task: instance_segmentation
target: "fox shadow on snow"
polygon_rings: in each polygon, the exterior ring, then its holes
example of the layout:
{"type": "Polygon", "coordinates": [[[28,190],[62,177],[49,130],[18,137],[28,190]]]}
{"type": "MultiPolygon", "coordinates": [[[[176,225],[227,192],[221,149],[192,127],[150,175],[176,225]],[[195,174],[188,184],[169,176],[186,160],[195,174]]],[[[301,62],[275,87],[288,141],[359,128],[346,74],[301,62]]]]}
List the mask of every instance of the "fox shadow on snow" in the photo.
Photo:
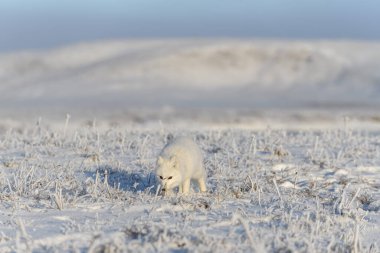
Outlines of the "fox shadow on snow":
{"type": "Polygon", "coordinates": [[[145,175],[141,173],[135,172],[129,172],[119,168],[113,168],[109,166],[101,166],[95,171],[87,171],[85,174],[95,180],[97,176],[99,181],[103,183],[107,177],[108,186],[118,189],[126,191],[135,192],[147,192],[151,194],[155,194],[157,189],[158,182],[154,173],[150,172],[149,174],[145,175]]]}

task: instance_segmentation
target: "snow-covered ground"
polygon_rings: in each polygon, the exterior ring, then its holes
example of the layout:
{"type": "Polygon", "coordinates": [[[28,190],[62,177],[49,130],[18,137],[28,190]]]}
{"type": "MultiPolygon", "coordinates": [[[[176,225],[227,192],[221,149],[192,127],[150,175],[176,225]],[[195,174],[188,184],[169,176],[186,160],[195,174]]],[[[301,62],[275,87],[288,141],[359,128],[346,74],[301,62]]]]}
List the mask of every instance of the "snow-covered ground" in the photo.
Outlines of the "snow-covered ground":
{"type": "Polygon", "coordinates": [[[375,130],[353,129],[349,123],[339,129],[321,130],[252,130],[236,128],[212,129],[206,127],[193,130],[162,126],[143,128],[118,126],[101,128],[94,123],[80,127],[70,126],[70,122],[54,128],[41,121],[36,125],[2,131],[0,138],[1,159],[0,170],[0,248],[0,252],[29,251],[58,251],[62,252],[83,251],[97,252],[132,251],[148,252],[161,251],[264,251],[351,252],[379,252],[380,248],[380,132],[375,130]],[[163,197],[157,194],[154,172],[156,156],[165,143],[177,135],[188,135],[195,139],[203,151],[208,175],[207,183],[209,190],[207,194],[192,193],[188,196],[173,196],[163,197]]]}
{"type": "Polygon", "coordinates": [[[138,41],[89,43],[46,51],[3,54],[0,58],[0,252],[194,252],[380,252],[380,246],[380,71],[380,44],[365,42],[313,42],[217,40],[138,41]],[[157,193],[154,171],[156,155],[173,136],[186,135],[194,139],[204,152],[208,191],[205,195],[194,192],[187,196],[176,195],[163,197],[157,193]]]}
{"type": "Polygon", "coordinates": [[[5,54],[0,55],[0,106],[12,106],[21,101],[29,106],[65,104],[96,107],[102,107],[116,104],[120,106],[161,106],[170,105],[193,106],[258,106],[331,105],[335,106],[348,105],[379,105],[380,83],[380,43],[374,42],[328,41],[277,41],[251,40],[138,40],[89,43],[42,51],[5,54]]]}

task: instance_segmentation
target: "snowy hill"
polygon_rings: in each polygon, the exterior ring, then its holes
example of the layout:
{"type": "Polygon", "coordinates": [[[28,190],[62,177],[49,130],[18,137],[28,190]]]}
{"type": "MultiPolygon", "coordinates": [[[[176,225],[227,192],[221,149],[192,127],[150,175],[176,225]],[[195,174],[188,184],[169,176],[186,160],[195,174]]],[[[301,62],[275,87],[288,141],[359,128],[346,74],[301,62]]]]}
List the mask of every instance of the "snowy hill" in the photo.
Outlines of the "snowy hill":
{"type": "Polygon", "coordinates": [[[22,104],[39,105],[79,105],[83,106],[110,105],[155,106],[160,105],[213,106],[238,106],[333,105],[380,105],[380,43],[334,41],[295,41],[203,40],[132,40],[91,43],[44,51],[6,54],[0,55],[0,93],[1,105],[12,106],[22,104]]]}

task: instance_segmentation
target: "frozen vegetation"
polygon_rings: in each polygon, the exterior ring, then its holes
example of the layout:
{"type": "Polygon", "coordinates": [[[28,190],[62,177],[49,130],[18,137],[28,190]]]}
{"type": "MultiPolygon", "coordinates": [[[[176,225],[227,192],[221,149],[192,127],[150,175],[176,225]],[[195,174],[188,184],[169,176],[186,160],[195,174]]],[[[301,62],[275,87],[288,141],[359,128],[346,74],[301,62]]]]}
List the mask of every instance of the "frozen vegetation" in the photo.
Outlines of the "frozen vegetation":
{"type": "Polygon", "coordinates": [[[23,52],[0,55],[0,252],[380,252],[380,71],[380,43],[336,41],[165,40],[139,41],[135,40],[84,44],[37,52],[23,52]],[[157,180],[154,174],[156,158],[165,144],[181,134],[195,140],[203,153],[207,175],[207,193],[199,193],[196,184],[190,195],[161,196],[157,190],[157,180]]]}
{"type": "Polygon", "coordinates": [[[180,252],[194,251],[201,252],[229,252],[380,252],[380,131],[352,128],[349,122],[337,128],[321,130],[254,130],[224,127],[218,128],[201,127],[194,129],[157,125],[153,127],[100,127],[94,122],[80,126],[62,124],[54,127],[40,120],[35,124],[27,124],[22,127],[5,127],[1,129],[0,140],[0,252],[7,252],[76,252],[155,252],[159,251],[180,252]],[[156,157],[163,146],[174,137],[180,135],[188,135],[198,143],[205,157],[208,192],[204,194],[193,192],[187,196],[176,195],[163,197],[157,194],[154,171],[156,157]]]}

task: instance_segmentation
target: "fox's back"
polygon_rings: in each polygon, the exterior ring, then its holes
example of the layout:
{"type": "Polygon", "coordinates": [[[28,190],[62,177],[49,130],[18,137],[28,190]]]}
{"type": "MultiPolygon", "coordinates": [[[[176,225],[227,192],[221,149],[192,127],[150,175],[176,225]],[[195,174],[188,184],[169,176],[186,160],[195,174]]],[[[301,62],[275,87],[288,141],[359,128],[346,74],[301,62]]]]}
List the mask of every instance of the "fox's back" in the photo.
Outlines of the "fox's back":
{"type": "Polygon", "coordinates": [[[203,159],[201,151],[197,144],[191,139],[187,137],[181,137],[176,139],[171,143],[166,146],[163,150],[161,155],[165,157],[169,158],[173,156],[176,156],[178,162],[183,173],[191,176],[194,174],[199,174],[199,172],[203,172],[203,159]]]}

